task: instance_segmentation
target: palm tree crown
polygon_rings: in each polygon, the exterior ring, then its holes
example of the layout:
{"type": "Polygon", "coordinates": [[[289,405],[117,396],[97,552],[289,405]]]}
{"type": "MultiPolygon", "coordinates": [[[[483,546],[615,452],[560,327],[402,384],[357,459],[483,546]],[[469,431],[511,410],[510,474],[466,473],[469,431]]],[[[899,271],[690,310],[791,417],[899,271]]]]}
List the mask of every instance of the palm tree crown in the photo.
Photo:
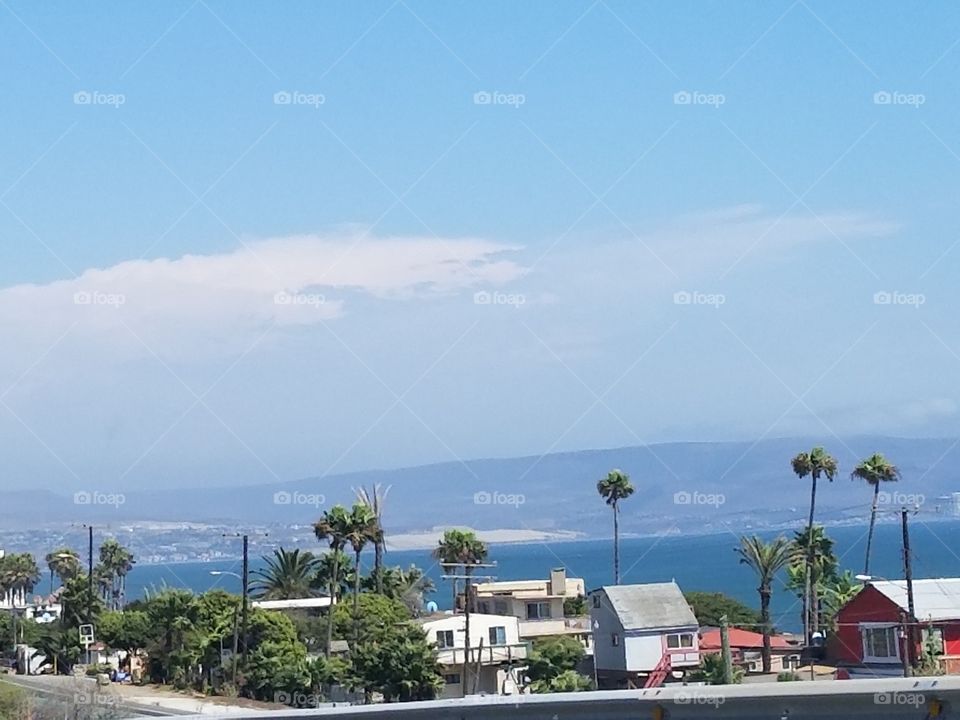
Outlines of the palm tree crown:
{"type": "Polygon", "coordinates": [[[776,576],[790,561],[791,543],[784,537],[779,537],[769,543],[764,543],[762,539],[756,536],[740,538],[740,546],[736,549],[740,557],[740,563],[750,566],[757,575],[759,583],[758,590],[761,602],[761,629],[763,636],[762,661],[763,671],[769,674],[771,666],[771,628],[769,608],[772,592],[772,584],[776,576]]]}
{"type": "Polygon", "coordinates": [[[298,549],[290,551],[282,548],[274,551],[273,557],[263,557],[266,567],[254,572],[253,592],[258,597],[265,600],[278,600],[310,597],[314,594],[311,586],[311,582],[317,570],[318,560],[311,552],[298,549]]]}
{"type": "Polygon", "coordinates": [[[629,497],[634,493],[634,487],[626,473],[618,469],[614,469],[609,472],[606,477],[597,482],[597,490],[606,503],[612,508],[614,521],[614,584],[620,584],[619,539],[619,501],[629,497]]]}
{"type": "Polygon", "coordinates": [[[851,479],[865,481],[868,485],[873,487],[873,496],[864,567],[864,574],[869,576],[869,566],[873,535],[876,517],[880,485],[885,482],[892,482],[900,479],[900,472],[898,468],[887,460],[881,453],[875,453],[860,462],[851,473],[851,479]]]}

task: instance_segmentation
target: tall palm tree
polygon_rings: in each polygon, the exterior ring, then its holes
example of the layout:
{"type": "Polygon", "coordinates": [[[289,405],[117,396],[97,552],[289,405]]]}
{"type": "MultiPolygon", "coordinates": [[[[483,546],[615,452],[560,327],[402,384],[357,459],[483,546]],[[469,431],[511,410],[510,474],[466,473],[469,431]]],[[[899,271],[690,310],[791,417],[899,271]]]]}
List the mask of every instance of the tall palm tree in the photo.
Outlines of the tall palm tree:
{"type": "Polygon", "coordinates": [[[851,473],[851,479],[864,481],[873,488],[873,496],[864,567],[864,574],[869,575],[870,556],[880,488],[881,483],[897,481],[901,476],[898,468],[892,464],[880,453],[875,453],[860,462],[851,473]]]}
{"type": "Polygon", "coordinates": [[[772,584],[778,572],[786,566],[790,558],[790,542],[782,536],[775,539],[768,544],[757,536],[747,537],[740,537],[740,545],[736,550],[740,557],[740,563],[750,566],[757,575],[759,581],[758,590],[760,596],[761,616],[761,624],[763,637],[762,660],[762,669],[765,674],[771,672],[771,645],[770,602],[772,594],[772,584]]]}
{"type": "Polygon", "coordinates": [[[597,491],[605,501],[612,509],[614,521],[614,584],[620,584],[619,548],[619,505],[620,501],[629,497],[634,493],[634,487],[631,483],[628,474],[618,469],[614,469],[609,472],[607,476],[597,482],[597,491]]]}
{"type": "Polygon", "coordinates": [[[263,557],[265,568],[254,571],[253,593],[261,600],[281,600],[310,597],[314,594],[311,586],[311,582],[317,570],[318,560],[310,551],[301,552],[300,548],[289,551],[281,547],[273,553],[272,557],[263,557]]]}
{"type": "Polygon", "coordinates": [[[315,588],[321,588],[327,593],[331,592],[332,586],[334,594],[334,604],[352,586],[353,562],[350,556],[341,550],[327,552],[318,557],[313,578],[310,585],[315,588]]]}
{"type": "MultiPolygon", "coordinates": [[[[465,616],[465,650],[463,669],[463,684],[467,688],[469,667],[472,660],[472,652],[470,628],[470,615],[472,607],[472,591],[471,576],[475,567],[485,561],[488,556],[488,549],[485,543],[477,538],[474,532],[466,530],[451,529],[446,531],[433,552],[433,557],[443,565],[460,565],[464,566],[465,582],[464,604],[465,616]]],[[[456,579],[453,580],[454,596],[453,612],[456,612],[456,579]]]]}
{"type": "MultiPolygon", "coordinates": [[[[477,538],[474,532],[465,530],[451,529],[446,531],[431,556],[443,565],[464,565],[466,575],[472,574],[472,567],[486,560],[488,555],[488,549],[485,543],[477,538]]],[[[454,579],[453,610],[456,610],[457,587],[454,579]]],[[[468,587],[465,596],[465,608],[469,598],[470,592],[468,587]]]]}
{"type": "Polygon", "coordinates": [[[374,541],[378,534],[378,525],[376,517],[370,507],[359,502],[353,505],[349,517],[348,531],[346,537],[354,552],[355,557],[353,605],[354,615],[354,642],[359,644],[359,603],[361,568],[361,553],[368,542],[374,541]]]}
{"type": "Polygon", "coordinates": [[[75,551],[67,547],[61,547],[49,553],[44,557],[50,574],[50,592],[52,595],[54,588],[52,583],[55,575],[62,586],[71,579],[79,574],[81,570],[81,564],[79,556],[75,551]]]}
{"type": "Polygon", "coordinates": [[[0,590],[4,596],[9,594],[14,604],[26,604],[27,598],[41,578],[41,571],[31,553],[20,553],[4,556],[0,561],[0,590]]]}
{"type": "Polygon", "coordinates": [[[376,519],[377,531],[374,539],[375,555],[374,575],[376,592],[382,595],[383,587],[381,576],[383,572],[383,561],[385,550],[385,534],[383,524],[384,505],[391,486],[384,487],[379,483],[375,483],[369,491],[363,487],[353,489],[359,502],[367,506],[373,513],[376,519]]]}
{"type": "Polygon", "coordinates": [[[817,603],[814,597],[815,590],[811,583],[813,555],[815,544],[812,540],[816,498],[817,482],[822,475],[832,482],[836,475],[838,467],[836,459],[819,446],[814,448],[809,452],[801,452],[792,459],[791,464],[793,471],[801,479],[811,477],[811,496],[807,532],[810,537],[807,547],[810,553],[806,559],[805,586],[803,599],[805,640],[809,645],[813,634],[817,629],[817,603]]]}
{"type": "Polygon", "coordinates": [[[800,586],[804,591],[804,627],[809,631],[812,640],[812,634],[819,631],[821,591],[825,589],[825,583],[837,573],[838,561],[833,549],[834,541],[826,535],[823,525],[815,525],[809,532],[804,530],[797,531],[791,543],[789,575],[791,579],[789,585],[793,590],[800,586]]]}
{"type": "Polygon", "coordinates": [[[338,595],[337,590],[339,582],[339,575],[338,560],[346,544],[351,522],[350,514],[344,506],[338,504],[329,510],[323,512],[323,516],[314,524],[314,531],[318,541],[328,540],[333,566],[329,581],[329,596],[332,603],[328,606],[326,647],[325,652],[326,657],[330,657],[332,645],[333,615],[333,606],[338,595]]]}
{"type": "Polygon", "coordinates": [[[122,609],[125,603],[125,580],[127,575],[132,569],[135,561],[131,552],[114,538],[109,538],[104,541],[99,550],[99,560],[105,576],[109,582],[109,596],[110,607],[115,610],[122,609]]]}

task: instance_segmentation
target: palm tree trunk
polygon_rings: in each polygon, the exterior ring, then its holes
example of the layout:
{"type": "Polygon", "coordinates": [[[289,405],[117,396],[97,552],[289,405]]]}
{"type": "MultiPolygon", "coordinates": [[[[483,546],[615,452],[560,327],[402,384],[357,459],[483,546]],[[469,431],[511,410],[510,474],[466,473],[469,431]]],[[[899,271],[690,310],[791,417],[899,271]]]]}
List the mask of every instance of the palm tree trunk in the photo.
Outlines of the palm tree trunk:
{"type": "Polygon", "coordinates": [[[375,544],[375,566],[374,570],[375,574],[376,590],[377,594],[383,594],[383,580],[382,576],[383,564],[384,544],[382,540],[378,540],[375,544]]]}
{"type": "Polygon", "coordinates": [[[355,554],[356,559],[355,566],[354,593],[353,603],[354,619],[354,648],[359,647],[359,598],[360,584],[361,562],[361,551],[356,549],[355,554]]]}
{"type": "Polygon", "coordinates": [[[804,623],[805,641],[809,645],[812,641],[813,626],[815,622],[812,616],[816,613],[812,601],[812,573],[814,561],[813,532],[813,526],[815,509],[816,487],[816,475],[812,475],[811,496],[807,538],[808,543],[805,573],[804,606],[804,623]]]}
{"type": "Polygon", "coordinates": [[[618,513],[618,506],[615,502],[613,506],[614,524],[614,584],[619,585],[620,581],[619,552],[619,536],[618,513]]]}
{"type": "MultiPolygon", "coordinates": [[[[338,584],[339,574],[339,556],[335,554],[333,560],[332,574],[329,583],[330,604],[328,606],[325,657],[329,658],[331,654],[332,644],[333,619],[334,605],[336,601],[336,588],[338,584]]],[[[336,553],[336,549],[330,551],[336,553]]]]}
{"type": "Polygon", "coordinates": [[[763,673],[771,673],[771,635],[769,607],[771,596],[771,592],[769,586],[761,586],[759,590],[761,602],[761,619],[763,640],[762,655],[762,669],[763,673]]]}
{"type": "Polygon", "coordinates": [[[864,571],[864,575],[869,575],[869,568],[871,548],[878,502],[879,483],[874,484],[874,494],[872,504],[870,521],[867,541],[864,571]]]}

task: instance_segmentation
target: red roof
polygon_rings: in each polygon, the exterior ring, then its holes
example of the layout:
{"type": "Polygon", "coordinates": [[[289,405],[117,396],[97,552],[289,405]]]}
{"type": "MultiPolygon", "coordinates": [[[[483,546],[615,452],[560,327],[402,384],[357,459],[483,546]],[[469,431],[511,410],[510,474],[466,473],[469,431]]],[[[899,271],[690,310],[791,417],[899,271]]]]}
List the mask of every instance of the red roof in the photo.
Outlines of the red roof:
{"type": "MultiPolygon", "coordinates": [[[[729,633],[730,647],[735,648],[760,649],[763,645],[763,638],[762,634],[731,627],[729,633]]],[[[720,630],[705,631],[701,636],[700,645],[701,650],[721,650],[720,630]]],[[[771,638],[771,649],[785,649],[791,646],[782,636],[774,635],[771,638]]]]}

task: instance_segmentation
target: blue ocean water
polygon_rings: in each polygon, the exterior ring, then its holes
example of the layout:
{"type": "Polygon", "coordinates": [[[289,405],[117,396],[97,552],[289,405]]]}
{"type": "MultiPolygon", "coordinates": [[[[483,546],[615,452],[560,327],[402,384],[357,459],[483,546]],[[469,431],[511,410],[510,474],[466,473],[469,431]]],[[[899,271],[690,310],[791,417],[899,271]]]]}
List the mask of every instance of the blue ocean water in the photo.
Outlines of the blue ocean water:
{"type": "MultiPolygon", "coordinates": [[[[749,568],[740,564],[734,550],[739,538],[732,532],[720,534],[632,538],[621,538],[621,575],[623,584],[675,580],[684,591],[714,591],[726,593],[756,608],[759,603],[755,576],[749,568]]],[[[583,577],[588,589],[612,582],[612,541],[608,539],[559,542],[491,545],[490,558],[498,566],[488,571],[501,580],[546,578],[550,568],[564,566],[571,577],[583,577]]],[[[187,588],[199,593],[217,586],[232,592],[240,592],[240,580],[230,575],[212,576],[211,571],[240,572],[240,561],[137,565],[127,579],[128,598],[141,597],[145,589],[167,586],[187,588]]],[[[960,521],[925,522],[915,519],[911,523],[911,543],[915,577],[960,577],[960,521]]],[[[870,574],[893,579],[903,577],[900,524],[881,524],[876,527],[870,574]]],[[[858,574],[863,570],[867,526],[828,527],[828,535],[834,539],[842,567],[858,574]]],[[[438,589],[431,597],[442,609],[450,607],[451,590],[428,550],[390,551],[386,556],[388,565],[419,565],[433,579],[438,589]]],[[[780,584],[775,590],[772,601],[774,621],[778,628],[796,631],[801,627],[800,608],[796,596],[780,584]]],[[[251,558],[251,570],[263,565],[259,558],[251,558]]],[[[372,555],[363,559],[365,567],[372,565],[372,555]]],[[[766,539],[781,533],[761,533],[766,539]]]]}

